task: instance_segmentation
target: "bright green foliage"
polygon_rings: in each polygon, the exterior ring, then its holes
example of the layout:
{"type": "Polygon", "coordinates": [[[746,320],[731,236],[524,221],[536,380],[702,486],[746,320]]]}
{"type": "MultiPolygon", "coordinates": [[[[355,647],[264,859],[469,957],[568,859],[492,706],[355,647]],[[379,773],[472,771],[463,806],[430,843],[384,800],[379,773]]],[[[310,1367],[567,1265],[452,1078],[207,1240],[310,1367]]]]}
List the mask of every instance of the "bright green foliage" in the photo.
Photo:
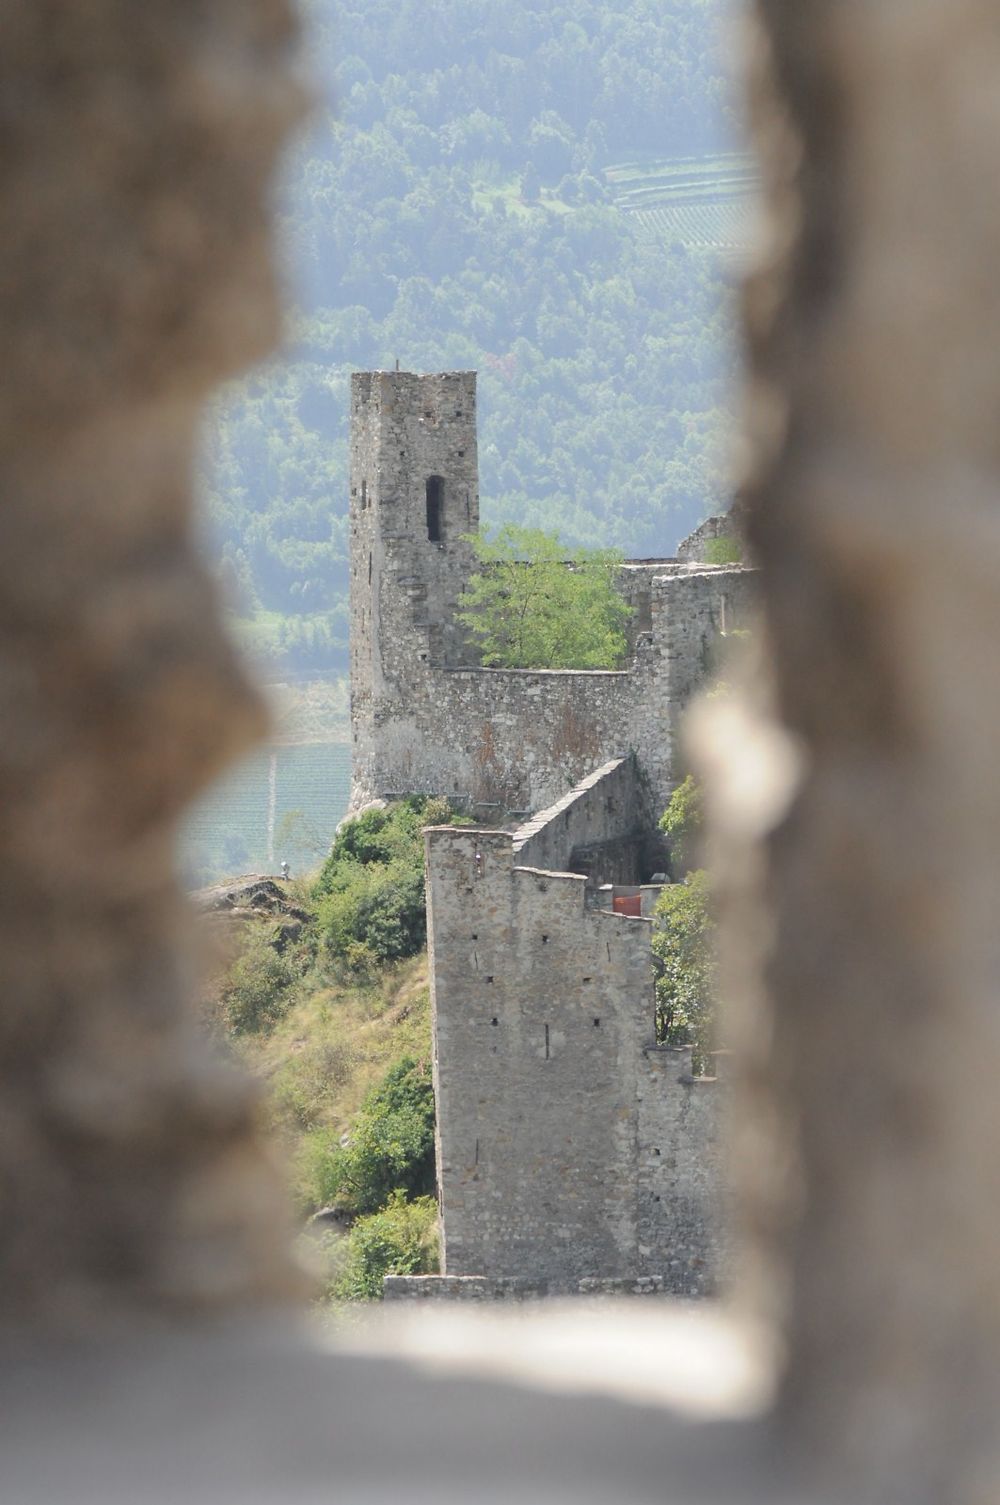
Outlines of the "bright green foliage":
{"type": "Polygon", "coordinates": [[[273,1027],[289,1009],[293,1001],[293,989],[299,975],[295,967],[283,956],[278,953],[266,936],[257,935],[232,966],[222,997],[224,1012],[230,1028],[235,1034],[262,1033],[273,1027]]]}
{"type": "Polygon", "coordinates": [[[743,550],[739,539],[730,535],[720,535],[707,542],[704,552],[706,563],[718,565],[741,563],[743,558],[743,550]]]}
{"type": "Polygon", "coordinates": [[[655,929],[652,943],[656,976],[657,1041],[670,1045],[693,1044],[697,1066],[712,1047],[716,977],[714,946],[715,923],[710,910],[709,876],[703,869],[690,873],[684,883],[664,887],[655,911],[655,929]]]}
{"type": "Polygon", "coordinates": [[[436,1114],[429,1066],[404,1056],[366,1097],[345,1145],[329,1139],[314,1139],[312,1175],[321,1202],[337,1202],[355,1217],[379,1211],[394,1194],[416,1198],[433,1192],[435,1176],[434,1124],[436,1114]]]}
{"type": "Polygon", "coordinates": [[[669,838],[671,865],[676,875],[688,873],[693,866],[703,823],[703,800],[701,788],[690,773],[674,791],[659,824],[661,829],[669,838]]]}
{"type": "Polygon", "coordinates": [[[614,586],[623,557],[617,550],[595,549],[568,550],[555,535],[536,529],[506,526],[491,539],[484,534],[474,536],[474,547],[483,571],[473,576],[460,599],[459,620],[469,628],[480,647],[485,665],[515,668],[595,669],[619,667],[628,648],[623,628],[631,613],[614,586]]]}
{"type": "Polygon", "coordinates": [[[438,1271],[437,1205],[434,1198],[427,1195],[409,1203],[402,1192],[395,1192],[381,1211],[356,1220],[347,1238],[347,1258],[331,1294],[343,1300],[376,1300],[381,1298],[383,1277],[388,1274],[429,1274],[438,1271]]]}
{"type": "Polygon", "coordinates": [[[342,959],[357,974],[369,973],[376,964],[414,955],[426,941],[423,826],[449,821],[453,814],[446,800],[411,798],[382,809],[372,809],[342,826],[314,887],[321,934],[329,954],[342,959]]]}

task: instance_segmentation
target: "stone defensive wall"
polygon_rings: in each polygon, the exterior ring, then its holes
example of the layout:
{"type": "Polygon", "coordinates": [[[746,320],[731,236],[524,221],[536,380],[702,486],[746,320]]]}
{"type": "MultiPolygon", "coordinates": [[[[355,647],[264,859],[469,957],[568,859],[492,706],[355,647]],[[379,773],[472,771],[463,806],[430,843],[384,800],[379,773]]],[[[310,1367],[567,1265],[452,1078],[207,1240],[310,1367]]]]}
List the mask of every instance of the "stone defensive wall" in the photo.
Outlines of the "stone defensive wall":
{"type": "MultiPolygon", "coordinates": [[[[575,812],[567,806],[517,832],[439,827],[426,832],[439,1194],[443,1226],[443,1274],[495,1280],[529,1280],[551,1293],[575,1293],[584,1280],[650,1281],[686,1295],[712,1286],[715,1216],[705,1149],[714,1143],[714,1086],[692,1076],[690,1052],[656,1048],[649,920],[593,908],[584,876],[524,865],[518,860],[536,842],[557,853],[571,837],[575,812]]],[[[590,812],[627,784],[629,761],[605,767],[577,796],[590,812]]]]}

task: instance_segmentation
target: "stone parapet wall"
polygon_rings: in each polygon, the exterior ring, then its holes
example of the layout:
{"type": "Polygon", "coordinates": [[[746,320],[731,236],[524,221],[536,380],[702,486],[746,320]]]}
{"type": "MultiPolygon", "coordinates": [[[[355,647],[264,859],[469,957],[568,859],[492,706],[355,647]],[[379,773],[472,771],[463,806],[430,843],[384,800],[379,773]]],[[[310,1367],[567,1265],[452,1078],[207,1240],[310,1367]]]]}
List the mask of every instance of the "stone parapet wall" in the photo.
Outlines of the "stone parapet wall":
{"type": "Polygon", "coordinates": [[[537,1301],[550,1295],[547,1282],[515,1278],[491,1278],[483,1276],[455,1276],[431,1275],[427,1276],[386,1276],[383,1283],[383,1298],[388,1301],[415,1301],[428,1300],[484,1303],[537,1301]]]}
{"type": "Polygon", "coordinates": [[[383,1283],[383,1296],[386,1301],[433,1301],[487,1303],[528,1303],[556,1296],[573,1296],[616,1299],[627,1297],[674,1296],[688,1293],[673,1287],[668,1280],[658,1277],[640,1277],[623,1279],[588,1277],[580,1279],[572,1290],[553,1289],[548,1282],[522,1278],[493,1278],[482,1276],[386,1276],[383,1283]]]}
{"type": "Polygon", "coordinates": [[[564,797],[514,831],[513,846],[515,861],[520,865],[560,871],[573,871],[570,865],[575,849],[582,847],[602,847],[634,838],[636,843],[641,840],[650,820],[647,797],[633,756],[611,760],[579,783],[564,797]]]}

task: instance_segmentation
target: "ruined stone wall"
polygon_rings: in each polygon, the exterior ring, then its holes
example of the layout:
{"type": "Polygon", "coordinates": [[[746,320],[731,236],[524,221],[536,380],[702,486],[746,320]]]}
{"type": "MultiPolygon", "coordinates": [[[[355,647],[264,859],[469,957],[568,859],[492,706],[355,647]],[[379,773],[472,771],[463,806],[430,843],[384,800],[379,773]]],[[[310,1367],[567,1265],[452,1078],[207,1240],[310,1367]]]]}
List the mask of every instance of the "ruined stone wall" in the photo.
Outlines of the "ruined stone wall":
{"type": "Polygon", "coordinates": [[[665,1250],[672,1234],[684,1238],[678,1269],[684,1291],[700,1278],[711,1238],[703,1227],[700,1257],[695,1218],[697,1173],[687,1160],[700,1154],[698,1131],[711,1138],[707,1116],[689,1108],[690,1086],[662,1071],[658,1081],[644,1052],[654,1045],[654,1015],[649,922],[587,907],[583,877],[518,866],[511,833],[441,827],[427,832],[428,909],[432,987],[438,1166],[445,1274],[533,1279],[556,1291],[573,1291],[584,1278],[672,1277],[665,1250]],[[668,1232],[652,1237],[653,1206],[669,1207],[673,1180],[681,1190],[681,1202],[668,1232]],[[641,1148],[647,1131],[661,1150],[659,1179],[640,1178],[641,1148]],[[677,1100],[673,1107],[648,1101],[656,1089],[677,1100]]]}

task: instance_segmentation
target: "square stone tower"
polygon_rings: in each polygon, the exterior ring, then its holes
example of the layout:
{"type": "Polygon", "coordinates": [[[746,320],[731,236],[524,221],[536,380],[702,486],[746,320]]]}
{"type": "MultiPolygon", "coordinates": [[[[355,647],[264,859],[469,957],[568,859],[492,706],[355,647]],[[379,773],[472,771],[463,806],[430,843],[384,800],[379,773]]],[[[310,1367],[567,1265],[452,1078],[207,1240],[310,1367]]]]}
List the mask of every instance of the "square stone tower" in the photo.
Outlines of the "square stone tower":
{"type": "Polygon", "coordinates": [[[351,558],[351,681],[354,807],[381,787],[374,771],[376,729],[409,704],[431,669],[470,661],[463,633],[454,620],[456,598],[474,570],[474,552],[464,538],[479,527],[476,373],[363,372],[352,375],[350,490],[351,558]]]}

